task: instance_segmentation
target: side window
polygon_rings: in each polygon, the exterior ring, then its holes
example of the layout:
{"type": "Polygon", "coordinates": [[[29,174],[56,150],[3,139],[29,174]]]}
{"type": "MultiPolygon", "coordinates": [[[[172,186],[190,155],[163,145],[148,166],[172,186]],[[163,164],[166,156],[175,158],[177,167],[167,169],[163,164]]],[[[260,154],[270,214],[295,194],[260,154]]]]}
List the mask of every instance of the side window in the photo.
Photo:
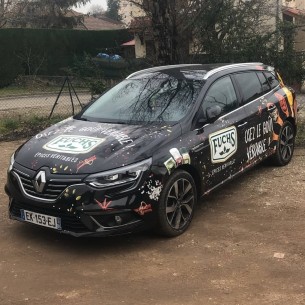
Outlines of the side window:
{"type": "Polygon", "coordinates": [[[263,94],[271,90],[271,88],[264,74],[262,73],[264,72],[257,72],[257,75],[261,83],[263,92],[262,92],[263,94]]]}
{"type": "Polygon", "coordinates": [[[205,118],[207,119],[207,111],[213,107],[218,106],[221,110],[222,115],[227,113],[237,108],[238,102],[234,87],[232,83],[231,78],[228,76],[220,79],[213,83],[209,89],[204,99],[202,106],[203,113],[205,118]]]}
{"type": "Polygon", "coordinates": [[[272,89],[276,87],[280,84],[276,77],[275,76],[275,75],[270,72],[266,72],[268,71],[264,72],[270,85],[272,89]]]}
{"type": "Polygon", "coordinates": [[[243,104],[245,104],[257,98],[263,94],[263,92],[261,84],[256,73],[254,72],[246,72],[244,73],[239,73],[234,75],[234,76],[236,80],[239,85],[243,98],[243,104]]]}

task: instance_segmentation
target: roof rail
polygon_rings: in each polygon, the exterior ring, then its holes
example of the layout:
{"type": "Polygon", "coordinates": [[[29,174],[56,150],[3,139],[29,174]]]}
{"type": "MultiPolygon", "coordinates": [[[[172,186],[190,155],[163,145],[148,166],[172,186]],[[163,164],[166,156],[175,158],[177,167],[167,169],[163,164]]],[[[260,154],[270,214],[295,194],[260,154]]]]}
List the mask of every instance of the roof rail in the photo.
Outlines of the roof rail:
{"type": "Polygon", "coordinates": [[[264,65],[263,63],[257,62],[252,62],[250,63],[243,63],[227,65],[217,68],[214,69],[210,71],[204,76],[204,80],[206,80],[211,76],[217,73],[231,68],[235,68],[251,66],[264,65]]]}
{"type": "Polygon", "coordinates": [[[173,68],[184,67],[196,66],[200,66],[202,64],[177,64],[179,65],[174,65],[158,66],[141,70],[133,73],[129,75],[129,76],[125,78],[128,79],[136,75],[141,74],[144,72],[149,72],[160,71],[173,68]]]}

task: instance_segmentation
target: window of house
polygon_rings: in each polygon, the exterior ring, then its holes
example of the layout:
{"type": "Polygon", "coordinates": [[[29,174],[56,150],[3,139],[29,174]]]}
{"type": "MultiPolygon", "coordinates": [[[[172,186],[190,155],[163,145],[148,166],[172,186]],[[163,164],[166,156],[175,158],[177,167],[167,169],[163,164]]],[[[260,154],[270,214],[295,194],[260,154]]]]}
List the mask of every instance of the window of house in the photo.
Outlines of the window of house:
{"type": "Polygon", "coordinates": [[[207,110],[214,106],[219,106],[221,109],[221,115],[225,114],[237,108],[238,102],[235,90],[230,77],[226,76],[216,81],[209,89],[205,97],[202,105],[203,115],[206,120],[207,118],[207,110]]]}
{"type": "Polygon", "coordinates": [[[263,91],[261,83],[256,73],[257,72],[245,72],[243,73],[239,73],[234,75],[234,77],[238,84],[242,94],[243,100],[243,104],[246,104],[262,95],[263,95],[263,91]]]}

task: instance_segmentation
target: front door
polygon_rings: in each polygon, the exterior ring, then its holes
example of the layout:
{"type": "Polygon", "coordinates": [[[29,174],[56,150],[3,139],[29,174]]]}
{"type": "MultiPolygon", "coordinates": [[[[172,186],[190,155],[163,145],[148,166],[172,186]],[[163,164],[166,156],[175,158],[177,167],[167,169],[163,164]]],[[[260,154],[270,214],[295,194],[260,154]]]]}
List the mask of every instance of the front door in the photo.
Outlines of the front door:
{"type": "Polygon", "coordinates": [[[204,128],[198,130],[198,138],[204,138],[203,146],[201,144],[199,155],[204,166],[204,175],[205,179],[204,184],[205,191],[210,190],[224,181],[228,179],[243,168],[245,161],[243,157],[245,148],[244,134],[248,126],[245,110],[239,107],[238,98],[230,76],[226,76],[215,81],[208,90],[201,107],[202,115],[206,116],[210,109],[217,106],[221,109],[221,116],[213,123],[205,125],[204,128]]]}

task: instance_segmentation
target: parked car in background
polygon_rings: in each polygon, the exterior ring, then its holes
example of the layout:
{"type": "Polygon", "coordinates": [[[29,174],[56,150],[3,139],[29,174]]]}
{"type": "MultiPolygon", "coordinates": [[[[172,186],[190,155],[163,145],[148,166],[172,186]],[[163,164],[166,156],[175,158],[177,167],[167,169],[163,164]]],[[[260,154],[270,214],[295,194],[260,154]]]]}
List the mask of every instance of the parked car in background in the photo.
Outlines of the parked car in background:
{"type": "Polygon", "coordinates": [[[134,73],[85,108],[82,112],[43,131],[24,144],[12,155],[5,190],[9,197],[9,212],[12,219],[47,227],[76,236],[91,235],[110,235],[126,233],[146,228],[153,228],[167,236],[176,236],[186,231],[192,220],[198,199],[267,158],[275,164],[282,166],[289,163],[293,155],[297,124],[297,106],[294,92],[286,86],[273,68],[260,63],[245,63],[229,65],[184,65],[157,67],[134,73]]]}

